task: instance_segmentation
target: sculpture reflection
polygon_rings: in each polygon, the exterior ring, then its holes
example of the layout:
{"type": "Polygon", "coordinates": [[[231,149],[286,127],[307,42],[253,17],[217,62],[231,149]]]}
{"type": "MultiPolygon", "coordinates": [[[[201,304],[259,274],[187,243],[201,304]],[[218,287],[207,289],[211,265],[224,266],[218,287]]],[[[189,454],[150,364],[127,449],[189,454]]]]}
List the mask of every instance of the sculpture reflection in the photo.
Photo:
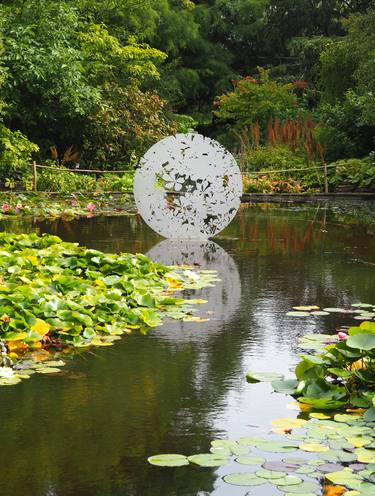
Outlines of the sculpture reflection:
{"type": "Polygon", "coordinates": [[[188,299],[190,295],[194,298],[198,297],[207,300],[207,304],[199,306],[199,314],[211,319],[203,325],[180,321],[174,321],[172,325],[165,325],[158,329],[158,336],[164,336],[177,341],[197,341],[201,342],[219,332],[221,328],[218,324],[229,320],[240,304],[241,292],[241,281],[237,267],[233,259],[224,249],[214,242],[210,241],[164,240],[150,249],[146,255],[152,259],[165,265],[185,265],[196,266],[203,270],[216,270],[220,280],[213,286],[198,291],[185,291],[183,296],[188,299]]]}

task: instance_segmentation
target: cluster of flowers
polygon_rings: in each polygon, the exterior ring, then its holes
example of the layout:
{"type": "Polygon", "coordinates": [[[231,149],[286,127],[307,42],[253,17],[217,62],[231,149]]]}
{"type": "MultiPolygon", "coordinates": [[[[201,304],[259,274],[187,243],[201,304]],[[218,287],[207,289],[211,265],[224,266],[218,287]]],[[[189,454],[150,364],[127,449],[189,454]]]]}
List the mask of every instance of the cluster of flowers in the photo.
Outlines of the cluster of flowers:
{"type": "MultiPolygon", "coordinates": [[[[3,203],[1,207],[2,214],[3,213],[8,213],[11,209],[12,211],[11,205],[8,203],[3,203]]],[[[89,202],[86,207],[86,208],[89,213],[93,213],[97,206],[93,203],[89,202]]],[[[14,208],[14,212],[16,213],[20,213],[24,207],[21,203],[17,203],[15,207],[14,208]]],[[[72,206],[77,206],[73,204],[72,202],[72,206]]]]}

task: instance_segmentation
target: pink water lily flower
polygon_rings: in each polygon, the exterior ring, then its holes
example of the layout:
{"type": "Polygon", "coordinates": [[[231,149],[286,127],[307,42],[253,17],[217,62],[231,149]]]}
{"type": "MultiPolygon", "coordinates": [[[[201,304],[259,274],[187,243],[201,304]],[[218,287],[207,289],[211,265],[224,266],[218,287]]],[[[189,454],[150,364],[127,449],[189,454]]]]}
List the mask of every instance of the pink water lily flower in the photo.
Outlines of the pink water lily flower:
{"type": "Polygon", "coordinates": [[[7,203],[4,203],[1,208],[4,213],[9,211],[10,207],[11,206],[7,203]]]}
{"type": "Polygon", "coordinates": [[[348,335],[344,332],[341,332],[341,331],[337,333],[338,339],[341,341],[343,341],[347,339],[348,335]]]}
{"type": "Polygon", "coordinates": [[[20,203],[17,203],[16,208],[15,206],[16,210],[21,210],[23,207],[24,206],[20,203]]]}
{"type": "Polygon", "coordinates": [[[88,202],[86,209],[87,207],[87,210],[91,213],[95,210],[96,206],[96,205],[90,202],[89,204],[88,202]]]}

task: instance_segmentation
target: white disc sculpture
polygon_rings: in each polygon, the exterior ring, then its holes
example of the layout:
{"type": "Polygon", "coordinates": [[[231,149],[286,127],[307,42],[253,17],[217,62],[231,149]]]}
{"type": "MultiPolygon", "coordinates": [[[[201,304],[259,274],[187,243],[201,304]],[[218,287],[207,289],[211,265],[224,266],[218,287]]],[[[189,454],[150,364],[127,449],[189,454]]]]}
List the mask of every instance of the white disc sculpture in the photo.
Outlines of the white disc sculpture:
{"type": "Polygon", "coordinates": [[[217,234],[227,226],[238,211],[242,190],[242,182],[240,170],[233,156],[218,142],[198,134],[188,133],[167,137],[151,147],[141,160],[134,179],[134,194],[138,210],[146,223],[159,234],[167,238],[194,239],[207,239],[217,234]]]}

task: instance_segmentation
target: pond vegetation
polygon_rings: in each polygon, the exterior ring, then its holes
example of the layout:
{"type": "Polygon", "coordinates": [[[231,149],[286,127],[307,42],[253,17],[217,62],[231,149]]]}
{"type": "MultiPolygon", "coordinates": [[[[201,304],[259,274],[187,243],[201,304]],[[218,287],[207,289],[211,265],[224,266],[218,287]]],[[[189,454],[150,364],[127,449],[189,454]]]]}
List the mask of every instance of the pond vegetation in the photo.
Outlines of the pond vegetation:
{"type": "Polygon", "coordinates": [[[193,304],[204,303],[204,300],[186,300],[172,296],[178,290],[200,288],[211,285],[215,279],[214,273],[181,268],[170,269],[152,261],[143,255],[117,254],[106,254],[99,251],[85,248],[73,243],[65,243],[56,236],[18,235],[0,233],[0,341],[3,365],[0,369],[0,385],[12,385],[30,377],[30,372],[53,373],[65,363],[57,358],[73,349],[95,346],[110,346],[124,334],[137,330],[145,332],[152,327],[160,326],[164,317],[197,322],[203,319],[194,315],[193,304]]]}

